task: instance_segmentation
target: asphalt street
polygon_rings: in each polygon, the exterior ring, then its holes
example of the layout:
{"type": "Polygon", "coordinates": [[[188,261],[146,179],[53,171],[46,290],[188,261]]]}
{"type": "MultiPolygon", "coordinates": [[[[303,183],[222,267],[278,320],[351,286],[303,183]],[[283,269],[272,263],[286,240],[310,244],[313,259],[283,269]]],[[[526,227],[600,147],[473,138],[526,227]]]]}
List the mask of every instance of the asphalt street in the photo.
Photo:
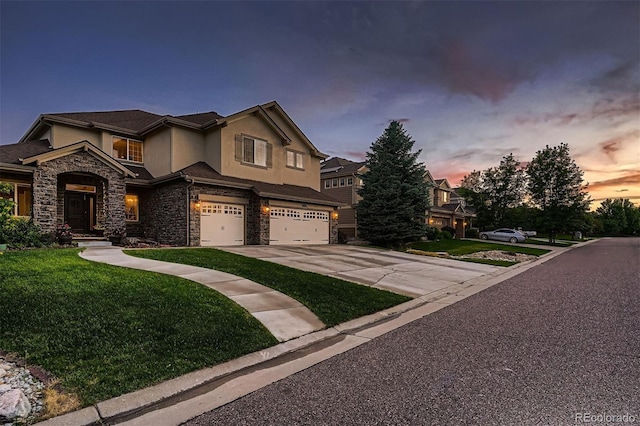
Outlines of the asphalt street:
{"type": "Polygon", "coordinates": [[[619,424],[625,419],[640,425],[640,238],[602,240],[573,250],[446,308],[189,421],[187,425],[451,425],[466,424],[489,425],[553,425],[594,424],[619,424]]]}

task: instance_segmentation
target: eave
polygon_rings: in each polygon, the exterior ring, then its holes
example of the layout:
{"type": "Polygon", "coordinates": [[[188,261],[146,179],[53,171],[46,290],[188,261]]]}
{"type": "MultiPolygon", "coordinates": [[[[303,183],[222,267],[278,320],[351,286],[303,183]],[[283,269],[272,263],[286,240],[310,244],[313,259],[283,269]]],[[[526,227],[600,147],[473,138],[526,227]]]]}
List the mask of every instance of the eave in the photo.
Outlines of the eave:
{"type": "Polygon", "coordinates": [[[22,159],[22,165],[27,165],[33,163],[39,165],[44,162],[49,161],[81,151],[87,152],[96,157],[112,168],[119,172],[131,177],[135,177],[137,175],[131,171],[98,148],[86,140],[68,146],[57,149],[37,155],[22,159]]]}

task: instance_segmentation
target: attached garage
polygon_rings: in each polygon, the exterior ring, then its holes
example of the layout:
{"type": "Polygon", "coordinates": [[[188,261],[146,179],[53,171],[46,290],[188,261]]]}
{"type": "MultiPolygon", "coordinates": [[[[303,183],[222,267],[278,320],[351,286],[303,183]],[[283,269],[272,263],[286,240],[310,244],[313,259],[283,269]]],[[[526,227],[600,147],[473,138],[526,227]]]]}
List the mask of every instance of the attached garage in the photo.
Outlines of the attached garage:
{"type": "Polygon", "coordinates": [[[200,241],[200,246],[217,246],[244,245],[245,239],[245,205],[208,202],[201,202],[200,222],[201,226],[200,241]]]}
{"type": "Polygon", "coordinates": [[[329,244],[329,211],[309,210],[278,207],[273,207],[270,211],[270,237],[269,244],[273,245],[314,244],[329,244]]]}

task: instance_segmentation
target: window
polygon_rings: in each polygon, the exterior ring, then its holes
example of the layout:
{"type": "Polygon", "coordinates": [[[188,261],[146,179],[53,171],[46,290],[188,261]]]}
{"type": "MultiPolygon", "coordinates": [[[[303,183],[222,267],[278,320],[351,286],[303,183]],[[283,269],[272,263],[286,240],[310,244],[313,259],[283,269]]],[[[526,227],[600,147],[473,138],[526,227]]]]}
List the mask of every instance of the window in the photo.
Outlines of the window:
{"type": "Polygon", "coordinates": [[[246,137],[244,136],[242,146],[243,144],[242,153],[242,161],[246,163],[254,164],[260,166],[266,167],[267,163],[267,142],[263,140],[246,137]]]}
{"type": "Polygon", "coordinates": [[[125,160],[141,163],[143,162],[143,151],[142,142],[140,141],[125,138],[113,137],[113,157],[120,159],[125,160]]]}
{"type": "Polygon", "coordinates": [[[31,216],[31,210],[32,202],[31,204],[32,192],[30,184],[8,183],[11,187],[11,188],[8,194],[0,194],[0,198],[8,199],[14,202],[13,215],[20,216],[31,216]]]}
{"type": "Polygon", "coordinates": [[[344,187],[345,185],[345,178],[340,178],[339,181],[339,185],[340,187],[344,187]]]}
{"type": "Polygon", "coordinates": [[[287,150],[287,166],[289,167],[303,170],[304,168],[304,154],[298,152],[287,150]]]}
{"type": "Polygon", "coordinates": [[[135,221],[135,222],[139,221],[139,200],[138,195],[132,194],[127,194],[125,197],[125,207],[126,221],[135,221]]]}
{"type": "Polygon", "coordinates": [[[332,181],[332,185],[333,187],[337,187],[338,185],[338,179],[333,179],[332,181]]]}
{"type": "Polygon", "coordinates": [[[442,197],[443,203],[448,203],[449,199],[449,193],[445,191],[443,191],[442,197]]]}
{"type": "Polygon", "coordinates": [[[347,186],[352,186],[353,184],[353,177],[348,177],[347,180],[347,186]]]}
{"type": "Polygon", "coordinates": [[[331,181],[330,179],[326,179],[324,182],[324,185],[325,189],[331,188],[331,181]]]}

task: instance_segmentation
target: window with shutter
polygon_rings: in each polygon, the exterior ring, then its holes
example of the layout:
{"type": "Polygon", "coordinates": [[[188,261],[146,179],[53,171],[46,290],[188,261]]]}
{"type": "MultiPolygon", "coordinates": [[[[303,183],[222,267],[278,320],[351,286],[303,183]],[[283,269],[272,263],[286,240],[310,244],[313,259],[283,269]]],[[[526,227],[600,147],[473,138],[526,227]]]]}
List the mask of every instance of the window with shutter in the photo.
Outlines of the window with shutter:
{"type": "Polygon", "coordinates": [[[240,161],[246,163],[264,167],[271,167],[272,163],[271,159],[272,153],[272,145],[266,142],[266,141],[250,137],[242,136],[236,137],[235,156],[236,161],[240,161]]]}

